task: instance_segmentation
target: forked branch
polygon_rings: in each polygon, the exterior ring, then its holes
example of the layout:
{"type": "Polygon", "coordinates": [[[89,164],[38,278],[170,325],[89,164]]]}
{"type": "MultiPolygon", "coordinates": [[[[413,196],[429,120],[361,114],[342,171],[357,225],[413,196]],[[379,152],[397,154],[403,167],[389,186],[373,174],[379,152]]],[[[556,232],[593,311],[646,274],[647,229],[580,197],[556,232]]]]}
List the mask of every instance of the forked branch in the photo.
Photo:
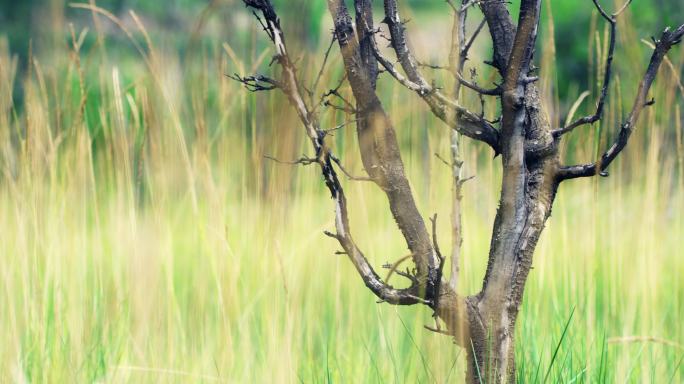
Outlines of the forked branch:
{"type": "Polygon", "coordinates": [[[487,143],[497,154],[500,152],[499,133],[497,129],[485,119],[461,106],[454,100],[443,94],[440,89],[427,81],[419,69],[420,65],[409,48],[405,32],[404,22],[401,17],[395,0],[384,0],[385,17],[382,21],[388,25],[391,38],[390,42],[405,76],[397,70],[391,60],[383,56],[374,40],[372,44],[373,50],[376,57],[385,70],[403,85],[417,94],[428,104],[434,114],[451,128],[473,139],[487,143]]]}
{"type": "MultiPolygon", "coordinates": [[[[359,41],[346,5],[343,0],[328,0],[328,7],[333,18],[336,36],[348,79],[356,104],[358,124],[357,129],[361,158],[366,172],[383,191],[387,197],[391,213],[408,246],[416,266],[416,275],[421,283],[421,296],[434,303],[441,277],[438,270],[439,261],[432,244],[424,221],[417,207],[410,184],[406,176],[396,133],[391,120],[387,114],[375,90],[374,69],[376,65],[376,60],[372,53],[363,48],[362,42],[370,42],[370,39],[359,41]]],[[[357,0],[355,4],[363,13],[357,16],[357,28],[365,37],[372,33],[372,9],[368,0],[357,0]]]]}
{"type": "Polygon", "coordinates": [[[609,46],[606,60],[604,65],[603,82],[600,95],[597,103],[596,110],[593,114],[578,119],[566,126],[553,131],[553,137],[559,137],[566,133],[570,132],[577,127],[586,124],[592,124],[602,118],[605,102],[607,95],[611,77],[613,57],[616,43],[617,21],[617,16],[624,11],[631,1],[626,2],[618,12],[610,15],[603,9],[597,0],[593,0],[595,6],[601,15],[609,24],[609,46]]]}
{"type": "Polygon", "coordinates": [[[563,167],[559,170],[558,177],[560,181],[574,178],[594,176],[598,173],[603,176],[607,176],[606,169],[625,147],[637,123],[642,110],[645,106],[649,105],[648,93],[660,66],[669,50],[675,45],[681,42],[684,32],[684,25],[680,25],[677,29],[673,30],[666,28],[659,39],[655,41],[655,47],[648,66],[643,78],[640,83],[635,100],[630,113],[627,118],[622,124],[614,143],[603,154],[599,160],[588,164],[563,167]]]}
{"type": "Polygon", "coordinates": [[[462,73],[458,73],[457,75],[459,83],[468,88],[482,95],[499,96],[502,94],[502,90],[499,86],[489,89],[483,88],[476,84],[467,80],[463,77],[462,73]]]}
{"type": "Polygon", "coordinates": [[[243,84],[248,90],[252,92],[265,91],[273,90],[279,88],[283,88],[279,81],[259,74],[250,76],[241,76],[236,73],[232,75],[226,75],[230,78],[243,84]]]}
{"type": "MultiPolygon", "coordinates": [[[[315,162],[319,165],[326,185],[335,203],[335,219],[336,233],[327,233],[330,237],[336,238],[352,262],[368,288],[383,301],[394,304],[405,305],[430,302],[418,296],[420,288],[415,284],[405,289],[396,289],[382,281],[355,243],[351,235],[347,207],[346,197],[333,165],[335,160],[325,142],[326,131],[320,129],[317,117],[312,107],[308,105],[302,95],[296,73],[296,69],[287,51],[284,37],[277,14],[269,0],[243,0],[246,5],[262,13],[263,20],[257,17],[270,38],[276,47],[277,55],[275,59],[280,65],[282,69],[282,79],[276,82],[296,110],[310,140],[316,154],[314,158],[306,157],[295,162],[302,164],[315,162]]],[[[237,76],[238,80],[243,78],[237,76]]]]}

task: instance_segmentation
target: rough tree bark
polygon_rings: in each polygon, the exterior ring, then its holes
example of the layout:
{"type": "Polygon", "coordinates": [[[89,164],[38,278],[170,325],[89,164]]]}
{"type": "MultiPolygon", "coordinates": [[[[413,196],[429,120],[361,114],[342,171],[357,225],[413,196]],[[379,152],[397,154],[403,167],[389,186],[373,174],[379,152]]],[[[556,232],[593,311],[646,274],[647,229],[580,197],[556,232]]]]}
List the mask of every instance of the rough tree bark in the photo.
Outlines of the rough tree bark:
{"type": "MultiPolygon", "coordinates": [[[[514,330],[535,247],[550,213],[559,183],[565,180],[596,175],[607,176],[606,169],[625,147],[643,108],[649,105],[648,93],[666,53],[684,36],[684,24],[674,30],[666,29],[658,39],[629,115],[621,126],[616,140],[596,162],[580,165],[562,166],[558,150],[562,136],[578,127],[601,119],[610,79],[616,32],[616,18],[626,9],[629,1],[615,13],[609,14],[594,0],[594,6],[610,26],[609,52],[605,63],[602,89],[595,112],[564,127],[552,127],[536,86],[533,66],[541,0],[521,0],[517,24],[512,20],[506,3],[499,0],[464,0],[459,4],[448,1],[455,13],[449,69],[457,82],[453,94],[446,95],[423,76],[419,62],[410,50],[404,24],[396,0],[384,0],[384,19],[396,60],[385,57],[378,48],[371,0],[354,0],[355,20],[343,0],[326,0],[334,25],[334,37],[338,44],[355,103],[343,100],[343,109],[356,113],[357,133],[362,162],[369,177],[386,195],[391,213],[409,248],[416,272],[393,271],[411,280],[409,288],[395,289],[380,278],[354,241],[349,224],[347,201],[335,167],[347,174],[326,143],[326,130],[321,128],[318,117],[321,101],[303,97],[305,90],[297,76],[297,70],[288,53],[279,18],[269,0],[242,0],[251,8],[276,48],[275,61],[283,68],[279,80],[260,75],[235,78],[253,91],[281,89],[295,109],[313,146],[315,157],[298,159],[299,164],[318,164],[335,205],[335,233],[325,233],[337,240],[370,290],[384,302],[400,305],[425,304],[447,327],[432,329],[450,335],[466,352],[468,357],[467,378],[469,382],[515,382],[514,330]],[[459,250],[453,250],[451,280],[446,282],[443,272],[445,261],[435,241],[434,228],[431,236],[415,202],[404,168],[393,125],[376,92],[379,66],[426,102],[435,116],[453,130],[455,143],[460,135],[484,142],[500,157],[503,172],[499,206],[493,225],[488,263],[481,290],[476,294],[467,296],[457,293],[459,250]],[[485,89],[463,78],[463,70],[469,50],[485,24],[494,46],[491,64],[503,79],[502,84],[492,89],[485,89]],[[493,123],[458,104],[462,87],[500,102],[502,117],[493,123]],[[465,23],[467,12],[477,6],[484,16],[482,22],[468,38],[465,23]]],[[[455,189],[454,200],[460,197],[460,165],[454,163],[455,189]]],[[[460,224],[454,221],[455,233],[454,247],[460,247],[460,224]]],[[[325,94],[340,96],[336,88],[325,94]]]]}

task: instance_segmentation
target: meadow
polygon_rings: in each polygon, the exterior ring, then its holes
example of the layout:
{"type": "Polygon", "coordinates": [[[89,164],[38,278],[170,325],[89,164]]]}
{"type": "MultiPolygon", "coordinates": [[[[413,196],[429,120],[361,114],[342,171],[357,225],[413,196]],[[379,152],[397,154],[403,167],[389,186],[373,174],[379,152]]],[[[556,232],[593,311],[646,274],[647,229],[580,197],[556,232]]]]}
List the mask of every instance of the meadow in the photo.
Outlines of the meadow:
{"type": "MultiPolygon", "coordinates": [[[[0,50],[0,382],[31,383],[201,383],[458,382],[464,375],[464,353],[448,338],[423,328],[434,323],[428,308],[379,305],[344,256],[336,255],[337,243],[322,233],[334,227],[333,207],[317,169],[272,162],[266,156],[290,161],[308,152],[304,133],[281,94],[248,92],[225,74],[269,71],[270,51],[245,11],[237,11],[248,45],[238,47],[232,40],[200,42],[182,53],[159,39],[134,12],[119,17],[81,8],[84,19],[67,26],[64,38],[42,50],[30,51],[22,64],[4,41],[0,50]]],[[[681,111],[684,92],[681,79],[684,49],[677,47],[652,89],[656,104],[646,110],[624,156],[613,164],[609,177],[574,181],[563,185],[537,250],[517,328],[519,382],[606,383],[684,383],[684,146],[681,111]]],[[[444,250],[449,248],[450,170],[434,154],[448,156],[449,132],[418,99],[388,78],[378,85],[396,126],[413,189],[423,215],[438,214],[438,238],[444,250]]],[[[461,291],[471,293],[481,286],[500,184],[499,163],[483,145],[465,141],[465,174],[476,176],[464,188],[464,239],[461,291]]],[[[603,123],[578,130],[563,151],[568,162],[591,161],[613,137],[647,61],[649,47],[634,27],[639,19],[629,11],[620,22],[616,79],[603,123]]],[[[370,183],[345,180],[355,239],[378,270],[408,253],[380,191],[370,183]]],[[[542,22],[541,87],[555,123],[563,119],[584,90],[577,82],[568,85],[566,101],[559,100],[556,66],[562,55],[554,50],[552,17],[542,22]]],[[[592,110],[603,56],[607,50],[606,31],[594,14],[589,30],[580,32],[590,52],[585,68],[591,94],[577,104],[576,115],[592,110]]],[[[323,116],[323,125],[338,128],[330,141],[349,170],[362,174],[352,116],[330,109],[323,116]]],[[[303,76],[315,77],[329,41],[326,36],[314,47],[301,47],[303,76]]],[[[342,77],[339,58],[333,58],[317,90],[320,94],[342,77]]],[[[476,63],[488,58],[487,47],[480,47],[472,59],[476,63]]],[[[440,48],[426,43],[422,48],[426,56],[440,48]]],[[[448,77],[436,70],[433,77],[448,85],[448,77]]],[[[465,100],[476,110],[480,102],[474,97],[465,100]]],[[[422,19],[418,14],[412,27],[418,29],[422,19]]],[[[329,31],[327,16],[320,30],[329,31]]],[[[394,275],[393,284],[406,284],[394,275]]],[[[488,103],[486,113],[497,114],[488,103]]]]}

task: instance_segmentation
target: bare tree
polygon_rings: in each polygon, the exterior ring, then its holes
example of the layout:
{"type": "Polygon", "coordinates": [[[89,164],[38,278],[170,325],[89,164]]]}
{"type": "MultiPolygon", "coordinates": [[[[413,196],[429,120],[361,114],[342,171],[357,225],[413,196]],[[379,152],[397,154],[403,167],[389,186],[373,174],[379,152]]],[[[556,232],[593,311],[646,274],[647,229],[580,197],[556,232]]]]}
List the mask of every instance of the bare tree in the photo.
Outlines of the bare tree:
{"type": "MultiPolygon", "coordinates": [[[[269,0],[245,0],[276,48],[275,60],[283,70],[279,79],[262,76],[234,77],[254,91],[280,89],[296,111],[312,144],[315,156],[297,162],[318,165],[335,205],[335,233],[325,232],[337,240],[367,286],[383,302],[399,305],[425,304],[447,327],[433,330],[450,335],[468,354],[467,380],[473,383],[482,380],[484,373],[493,382],[515,382],[514,329],[535,247],[550,213],[559,183],[569,179],[599,175],[607,176],[606,169],[625,147],[643,109],[650,104],[648,93],[666,53],[683,38],[684,24],[675,30],[665,29],[658,38],[629,115],[620,126],[616,140],[596,162],[579,165],[562,165],[558,148],[563,135],[578,127],[601,120],[610,79],[616,32],[616,19],[629,5],[630,1],[613,14],[609,13],[595,0],[594,5],[610,26],[609,49],[605,64],[602,88],[595,113],[579,119],[564,127],[552,127],[537,88],[533,62],[539,21],[541,0],[521,0],[517,25],[512,21],[506,2],[498,0],[464,0],[459,4],[446,0],[455,13],[449,68],[457,83],[454,93],[447,95],[421,74],[422,66],[410,49],[396,0],[384,0],[384,22],[389,30],[389,42],[397,58],[387,58],[378,50],[371,0],[354,0],[355,20],[342,0],[327,0],[334,27],[334,32],[355,102],[341,101],[341,109],[355,113],[361,158],[367,175],[386,195],[392,215],[408,246],[415,266],[413,271],[395,271],[411,281],[409,288],[396,289],[382,280],[354,241],[348,218],[348,204],[336,170],[339,161],[326,142],[326,131],[318,121],[318,104],[299,81],[295,65],[288,52],[278,16],[269,0]],[[376,92],[379,67],[425,101],[433,113],[456,133],[488,144],[496,156],[500,154],[503,172],[499,206],[494,222],[486,272],[481,291],[465,297],[457,292],[458,252],[452,253],[451,284],[444,280],[445,259],[436,243],[433,226],[431,235],[416,205],[404,168],[394,127],[376,92]],[[493,45],[493,59],[489,64],[495,67],[502,79],[501,85],[488,90],[465,79],[462,72],[470,47],[486,23],[493,45]],[[503,116],[494,123],[458,104],[461,86],[499,102],[503,116]],[[478,6],[485,18],[468,37],[465,23],[467,12],[478,6]]],[[[455,200],[460,196],[460,161],[455,147],[455,200]]],[[[460,223],[454,223],[457,240],[453,246],[460,245],[460,223]]],[[[460,136],[452,136],[452,143],[458,146],[460,136]]],[[[335,88],[326,94],[340,95],[335,88]]]]}

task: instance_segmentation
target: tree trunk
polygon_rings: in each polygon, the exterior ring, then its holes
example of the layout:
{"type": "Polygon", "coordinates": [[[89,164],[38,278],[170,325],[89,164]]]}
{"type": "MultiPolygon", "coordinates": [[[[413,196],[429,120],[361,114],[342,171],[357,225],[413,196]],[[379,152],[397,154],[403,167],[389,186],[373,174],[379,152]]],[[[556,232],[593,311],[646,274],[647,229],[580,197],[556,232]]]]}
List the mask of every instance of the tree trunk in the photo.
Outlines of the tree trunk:
{"type": "Polygon", "coordinates": [[[513,280],[513,284],[493,287],[487,283],[494,280],[494,272],[490,264],[482,292],[462,299],[449,287],[443,286],[439,304],[436,312],[455,336],[456,341],[467,353],[467,374],[468,382],[515,382],[515,325],[521,302],[526,279],[531,266],[533,253],[545,222],[549,216],[558,184],[548,169],[555,163],[556,157],[554,155],[533,162],[528,167],[528,180],[525,193],[526,214],[520,218],[516,233],[516,240],[509,246],[502,248],[504,238],[501,234],[501,213],[497,213],[492,238],[491,254],[500,250],[500,256],[506,260],[514,260],[511,267],[496,272],[497,277],[513,280]]]}
{"type": "MultiPolygon", "coordinates": [[[[375,93],[376,61],[369,48],[372,19],[369,1],[355,1],[357,41],[353,35],[350,18],[343,3],[338,1],[329,2],[348,78],[357,103],[358,132],[362,158],[367,172],[388,194],[391,210],[413,254],[418,270],[417,278],[427,280],[425,295],[429,295],[432,289],[438,289],[432,307],[468,354],[468,379],[473,382],[515,382],[514,331],[525,283],[532,261],[532,254],[551,207],[557,186],[555,172],[558,162],[550,125],[534,84],[521,81],[529,71],[539,12],[539,1],[525,0],[521,18],[522,32],[502,42],[499,50],[512,55],[511,63],[502,64],[501,74],[507,79],[503,101],[502,139],[498,144],[504,168],[500,203],[493,230],[487,271],[481,293],[463,298],[458,295],[455,286],[435,280],[428,274],[436,262],[428,257],[436,252],[432,244],[426,240],[427,232],[412,200],[410,190],[405,180],[393,129],[375,93]],[[406,222],[415,224],[411,229],[421,235],[419,241],[412,242],[412,234],[402,223],[407,218],[406,222]],[[407,197],[400,205],[391,195],[403,192],[407,197]],[[402,182],[387,179],[393,175],[382,175],[377,172],[389,170],[402,182]],[[422,244],[424,248],[414,248],[413,244],[422,244]]],[[[395,50],[409,79],[424,87],[428,86],[419,74],[405,44],[402,22],[394,2],[385,1],[387,20],[390,25],[395,50]]],[[[439,100],[425,99],[434,110],[439,100]]],[[[504,15],[496,15],[497,23],[504,18],[510,19],[506,10],[504,15]]],[[[459,63],[456,71],[461,72],[463,64],[459,63]]],[[[446,120],[457,119],[452,114],[446,120]]],[[[500,12],[505,6],[492,11],[500,12]]]]}
{"type": "MultiPolygon", "coordinates": [[[[368,288],[384,302],[400,305],[425,304],[447,325],[447,331],[432,329],[453,336],[456,343],[465,349],[467,358],[467,381],[471,383],[514,383],[516,379],[515,352],[515,327],[535,247],[550,213],[559,183],[574,178],[608,174],[604,171],[625,147],[643,108],[655,102],[647,99],[649,89],[667,52],[684,37],[684,24],[674,30],[666,29],[658,40],[630,113],[620,128],[615,141],[595,163],[561,167],[558,152],[560,137],[579,126],[600,120],[607,91],[615,40],[616,18],[627,6],[610,15],[594,0],[597,10],[611,25],[609,51],[596,112],[564,127],[553,129],[537,89],[532,62],[542,0],[521,0],[518,24],[514,25],[505,2],[492,0],[463,0],[460,8],[449,1],[457,16],[450,58],[459,58],[450,67],[457,81],[453,98],[449,98],[423,77],[408,45],[396,0],[384,0],[385,17],[397,61],[385,58],[375,44],[371,0],[355,0],[356,22],[354,26],[344,0],[327,0],[349,83],[356,102],[357,130],[362,161],[369,176],[386,194],[391,212],[411,252],[416,273],[396,271],[413,282],[409,288],[397,289],[382,281],[353,240],[349,226],[346,198],[332,163],[340,164],[325,142],[326,131],[320,128],[316,106],[308,105],[303,97],[293,61],[289,58],[279,20],[269,0],[243,0],[247,6],[260,10],[265,21],[262,25],[277,48],[276,59],[283,70],[281,81],[262,76],[234,77],[254,91],[280,88],[297,112],[317,156],[301,160],[303,164],[317,163],[335,203],[335,234],[326,232],[339,242],[368,288]],[[444,259],[437,245],[434,224],[431,238],[411,192],[393,125],[375,90],[379,64],[400,83],[420,96],[438,118],[460,134],[488,144],[501,159],[503,170],[499,206],[493,226],[487,267],[481,291],[475,295],[463,296],[457,293],[458,262],[461,233],[459,220],[460,169],[455,168],[454,248],[451,283],[443,279],[444,259]],[[468,49],[484,22],[465,44],[465,13],[470,5],[480,5],[493,42],[493,65],[505,81],[494,89],[484,89],[463,79],[462,72],[468,49]],[[502,115],[499,130],[482,115],[471,113],[457,102],[461,84],[483,95],[496,96],[500,99],[502,115]],[[398,62],[404,75],[393,66],[398,62]]],[[[458,162],[457,147],[453,158],[458,162]]]]}

